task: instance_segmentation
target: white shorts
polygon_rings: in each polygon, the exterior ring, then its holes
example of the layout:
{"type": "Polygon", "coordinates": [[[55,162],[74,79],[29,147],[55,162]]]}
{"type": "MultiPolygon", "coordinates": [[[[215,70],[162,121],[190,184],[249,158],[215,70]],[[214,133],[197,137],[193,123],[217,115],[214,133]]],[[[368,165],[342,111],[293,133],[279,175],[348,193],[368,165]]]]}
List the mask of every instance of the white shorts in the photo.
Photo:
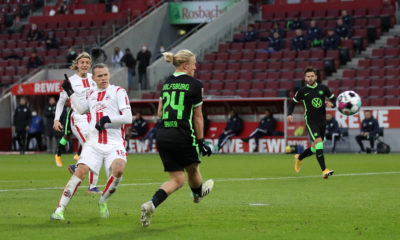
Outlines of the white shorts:
{"type": "Polygon", "coordinates": [[[77,164],[84,164],[88,166],[91,171],[98,175],[101,169],[102,164],[104,163],[104,165],[107,177],[109,177],[111,172],[111,166],[114,160],[119,159],[123,159],[126,163],[127,159],[127,155],[125,147],[121,144],[107,145],[101,144],[97,144],[94,146],[89,144],[85,144],[83,148],[81,153],[80,158],[77,164]]]}
{"type": "Polygon", "coordinates": [[[79,141],[79,142],[82,146],[86,143],[86,139],[88,134],[89,124],[86,115],[79,115],[74,112],[71,116],[71,128],[72,132],[74,135],[79,141]]]}

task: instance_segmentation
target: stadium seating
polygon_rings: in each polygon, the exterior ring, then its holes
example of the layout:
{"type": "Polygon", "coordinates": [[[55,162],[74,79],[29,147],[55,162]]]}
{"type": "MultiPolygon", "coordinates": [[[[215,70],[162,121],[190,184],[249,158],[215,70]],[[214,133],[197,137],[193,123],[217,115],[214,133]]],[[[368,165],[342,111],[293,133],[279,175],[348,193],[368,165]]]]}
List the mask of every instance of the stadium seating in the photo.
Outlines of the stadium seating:
{"type": "MultiPolygon", "coordinates": [[[[27,61],[34,49],[37,49],[37,55],[43,60],[44,64],[57,64],[63,66],[66,64],[66,56],[70,47],[74,47],[78,53],[83,49],[89,50],[98,40],[102,40],[113,34],[113,25],[117,29],[127,24],[127,17],[126,12],[121,12],[118,19],[100,20],[92,20],[89,14],[87,20],[65,21],[51,21],[52,17],[45,14],[45,17],[49,19],[45,22],[38,22],[37,25],[39,30],[46,34],[53,31],[59,43],[59,49],[53,49],[47,50],[45,44],[41,41],[27,41],[26,39],[30,26],[29,24],[23,26],[20,33],[9,33],[1,30],[5,28],[4,23],[5,16],[9,14],[22,14],[21,10],[28,6],[30,10],[34,8],[33,0],[10,0],[4,1],[0,0],[0,37],[0,58],[8,60],[0,60],[0,86],[7,86],[17,81],[33,70],[27,70],[27,61]]],[[[160,0],[133,1],[121,0],[117,2],[121,5],[119,9],[124,9],[122,5],[128,4],[130,10],[136,13],[135,17],[153,5],[157,4],[160,0]]],[[[43,11],[47,13],[50,8],[44,6],[43,11]]],[[[70,8],[74,9],[74,4],[70,4],[70,8]]],[[[105,9],[101,9],[101,15],[105,9]]],[[[90,4],[85,4],[85,6],[90,6],[90,4]]]]}

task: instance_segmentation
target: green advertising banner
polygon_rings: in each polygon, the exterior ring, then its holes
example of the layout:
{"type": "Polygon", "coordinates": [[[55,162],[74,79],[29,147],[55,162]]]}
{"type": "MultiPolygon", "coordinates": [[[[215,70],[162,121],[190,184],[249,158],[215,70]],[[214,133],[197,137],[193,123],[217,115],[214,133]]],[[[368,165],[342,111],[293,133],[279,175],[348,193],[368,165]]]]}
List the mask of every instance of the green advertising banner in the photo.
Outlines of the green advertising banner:
{"type": "Polygon", "coordinates": [[[198,23],[209,22],[221,15],[225,13],[227,10],[233,6],[235,1],[231,1],[227,0],[228,1],[209,1],[189,2],[173,3],[169,3],[169,8],[170,24],[191,24],[198,23]]]}

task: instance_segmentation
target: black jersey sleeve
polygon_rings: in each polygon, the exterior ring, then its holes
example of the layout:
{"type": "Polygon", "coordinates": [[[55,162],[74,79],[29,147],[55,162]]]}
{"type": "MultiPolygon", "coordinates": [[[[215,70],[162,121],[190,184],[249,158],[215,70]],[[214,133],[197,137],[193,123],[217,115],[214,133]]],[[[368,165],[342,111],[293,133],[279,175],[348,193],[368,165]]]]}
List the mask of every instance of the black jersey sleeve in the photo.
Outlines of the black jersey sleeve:
{"type": "Polygon", "coordinates": [[[200,81],[196,80],[195,83],[196,83],[195,86],[193,94],[193,107],[196,107],[201,105],[202,103],[203,85],[200,81]]]}
{"type": "Polygon", "coordinates": [[[303,100],[304,94],[303,90],[302,88],[298,90],[294,96],[293,99],[294,102],[297,103],[302,100],[303,100]]]}
{"type": "Polygon", "coordinates": [[[329,88],[330,87],[328,87],[324,85],[325,90],[324,88],[325,95],[328,99],[329,98],[333,105],[333,107],[336,107],[336,98],[329,88]]]}

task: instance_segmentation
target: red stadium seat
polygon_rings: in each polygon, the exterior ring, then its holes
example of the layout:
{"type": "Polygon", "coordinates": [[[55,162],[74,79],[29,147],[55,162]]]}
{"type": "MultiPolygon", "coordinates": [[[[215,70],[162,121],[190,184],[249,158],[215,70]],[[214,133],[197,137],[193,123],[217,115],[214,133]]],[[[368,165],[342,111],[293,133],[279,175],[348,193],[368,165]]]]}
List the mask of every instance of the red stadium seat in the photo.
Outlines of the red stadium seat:
{"type": "Polygon", "coordinates": [[[282,59],[289,60],[294,60],[296,58],[297,52],[295,51],[283,51],[283,54],[282,59]]]}
{"type": "Polygon", "coordinates": [[[238,86],[237,82],[229,81],[231,82],[226,82],[224,88],[224,89],[229,90],[235,90],[239,87],[238,86]]]}
{"type": "Polygon", "coordinates": [[[398,67],[400,64],[400,59],[398,58],[388,58],[390,59],[386,59],[385,62],[387,67],[398,67]]]}
{"type": "Polygon", "coordinates": [[[280,72],[268,72],[267,79],[270,80],[274,80],[278,81],[280,78],[280,72]]]}
{"type": "Polygon", "coordinates": [[[372,59],[371,64],[371,68],[384,68],[385,66],[385,59],[381,59],[377,58],[379,59],[372,59]]]}
{"type": "Polygon", "coordinates": [[[400,98],[390,97],[391,98],[386,98],[385,103],[386,106],[399,106],[400,104],[400,98]]]}
{"type": "Polygon", "coordinates": [[[370,104],[368,105],[373,106],[384,106],[385,104],[385,99],[383,98],[372,98],[370,104]]]}
{"type": "Polygon", "coordinates": [[[322,59],[324,56],[324,51],[322,50],[311,50],[311,59],[322,59]]]}
{"type": "Polygon", "coordinates": [[[251,82],[247,81],[240,81],[238,87],[238,89],[243,90],[250,90],[251,86],[251,82]]]}
{"type": "Polygon", "coordinates": [[[356,91],[359,95],[359,96],[363,98],[362,100],[364,100],[364,98],[369,96],[369,89],[367,88],[362,88],[360,89],[355,89],[355,93],[356,91]]]}
{"type": "Polygon", "coordinates": [[[214,70],[221,71],[225,71],[227,68],[227,63],[225,62],[219,62],[215,64],[214,69],[214,70]]]}
{"type": "Polygon", "coordinates": [[[369,78],[370,76],[370,70],[368,69],[359,69],[357,72],[357,77],[364,78],[369,78]]]}
{"type": "Polygon", "coordinates": [[[239,73],[237,72],[227,72],[226,77],[226,79],[231,81],[238,80],[239,78],[239,73]]]}
{"type": "Polygon", "coordinates": [[[346,48],[353,49],[354,45],[354,43],[352,39],[347,39],[349,40],[342,40],[341,42],[341,46],[346,48]]]}
{"type": "Polygon", "coordinates": [[[281,70],[281,61],[273,61],[275,62],[271,62],[269,63],[269,67],[268,69],[270,70],[277,71],[281,70]]]}
{"type": "Polygon", "coordinates": [[[377,77],[383,79],[385,76],[385,69],[373,69],[371,73],[371,77],[377,77]]]}
{"type": "Polygon", "coordinates": [[[361,68],[369,68],[371,65],[371,60],[369,59],[362,59],[358,61],[358,67],[361,68]]]}
{"type": "Polygon", "coordinates": [[[246,42],[244,48],[244,49],[249,50],[255,50],[257,47],[257,42],[246,42]]]}
{"type": "Polygon", "coordinates": [[[240,69],[240,63],[238,62],[232,62],[228,64],[228,66],[227,70],[230,71],[239,71],[240,69]]]}
{"type": "Polygon", "coordinates": [[[386,72],[385,76],[388,77],[392,77],[394,78],[399,76],[400,74],[400,69],[398,68],[388,68],[387,70],[386,68],[386,72]]]}
{"type": "Polygon", "coordinates": [[[380,28],[382,23],[382,22],[380,18],[369,18],[368,21],[367,25],[370,26],[377,27],[375,28],[380,28]]]}
{"type": "Polygon", "coordinates": [[[367,19],[365,18],[357,18],[359,19],[355,19],[354,22],[354,27],[364,27],[362,28],[366,27],[367,23],[367,19]]]}
{"type": "Polygon", "coordinates": [[[268,31],[271,27],[272,29],[273,23],[269,21],[267,22],[264,21],[260,23],[259,31],[260,30],[268,31]]]}
{"type": "Polygon", "coordinates": [[[214,53],[208,53],[204,55],[204,61],[214,61],[216,58],[216,54],[214,53]]]}
{"type": "Polygon", "coordinates": [[[251,89],[265,89],[265,82],[261,81],[256,81],[258,82],[251,82],[251,89]]]}
{"type": "Polygon", "coordinates": [[[236,91],[236,95],[237,95],[243,98],[248,98],[249,96],[249,91],[239,90],[236,91]]]}
{"type": "Polygon", "coordinates": [[[268,45],[268,43],[263,41],[259,41],[261,42],[257,42],[257,49],[265,49],[263,50],[267,49],[268,45]]]}
{"type": "Polygon", "coordinates": [[[253,73],[251,72],[240,72],[239,79],[242,80],[249,80],[247,81],[253,80],[253,73]]]}
{"type": "Polygon", "coordinates": [[[294,70],[296,67],[296,62],[294,61],[289,61],[287,62],[283,62],[283,64],[282,69],[289,70],[294,70]]]}
{"type": "Polygon", "coordinates": [[[347,80],[342,80],[341,87],[344,87],[350,89],[355,87],[356,85],[356,80],[353,80],[349,79],[347,80]]]}
{"type": "Polygon", "coordinates": [[[366,39],[367,37],[367,29],[354,29],[354,31],[353,36],[358,37],[362,37],[366,39]]]}
{"type": "Polygon", "coordinates": [[[270,59],[274,59],[277,60],[281,59],[283,54],[281,53],[283,52],[280,51],[276,52],[272,52],[270,55],[270,59]]]}
{"type": "Polygon", "coordinates": [[[372,57],[379,58],[380,58],[384,57],[385,53],[385,49],[383,48],[376,48],[378,49],[373,49],[372,52],[372,57]]]}
{"type": "Polygon", "coordinates": [[[211,63],[201,63],[200,65],[200,69],[198,70],[205,71],[212,71],[213,69],[213,64],[211,63]]]}
{"type": "Polygon", "coordinates": [[[293,81],[280,81],[279,84],[279,88],[282,89],[286,89],[290,91],[293,90],[293,81]]]}
{"type": "Polygon", "coordinates": [[[339,60],[340,56],[340,51],[338,50],[328,50],[326,53],[326,58],[331,58],[335,60],[339,60]]]}
{"type": "Polygon", "coordinates": [[[395,47],[400,45],[400,38],[394,37],[396,38],[391,38],[387,39],[387,45],[389,46],[393,46],[395,47]]]}
{"type": "Polygon", "coordinates": [[[370,85],[370,80],[368,79],[364,79],[366,78],[357,80],[357,85],[355,86],[359,87],[368,88],[370,85]]]}
{"type": "Polygon", "coordinates": [[[258,90],[252,90],[251,92],[250,90],[250,94],[249,97],[252,98],[259,98],[263,97],[263,92],[258,90]]]}
{"type": "Polygon", "coordinates": [[[254,68],[254,70],[261,71],[266,71],[268,67],[268,63],[266,62],[256,62],[254,68]]]}
{"type": "Polygon", "coordinates": [[[266,97],[277,97],[277,94],[278,92],[274,90],[266,89],[264,92],[263,96],[266,97]]]}
{"type": "Polygon", "coordinates": [[[230,52],[229,58],[226,60],[233,61],[240,61],[242,58],[242,52],[232,52],[231,54],[230,52]]]}
{"type": "MultiPolygon", "coordinates": [[[[371,88],[370,93],[371,96],[375,96],[382,97],[385,95],[385,88],[379,87],[381,88],[371,88]]],[[[373,85],[372,87],[374,87],[373,85]]]]}
{"type": "Polygon", "coordinates": [[[227,61],[229,57],[229,54],[227,53],[218,53],[216,56],[216,60],[223,61],[227,61]]]}
{"type": "Polygon", "coordinates": [[[275,81],[268,81],[266,84],[266,88],[269,89],[277,89],[279,88],[279,84],[278,80],[273,80],[275,81]]]}
{"type": "Polygon", "coordinates": [[[356,17],[365,17],[367,14],[367,9],[361,8],[356,8],[354,11],[353,16],[356,17]]]}
{"type": "Polygon", "coordinates": [[[212,80],[223,81],[225,80],[225,72],[214,72],[213,75],[212,80]]]}
{"type": "Polygon", "coordinates": [[[386,86],[391,87],[393,87],[394,85],[395,89],[398,89],[399,83],[400,85],[400,80],[398,79],[387,79],[386,84],[386,86]]]}
{"type": "Polygon", "coordinates": [[[315,10],[314,13],[314,18],[325,18],[326,16],[326,10],[315,10]]]}
{"type": "Polygon", "coordinates": [[[301,50],[303,51],[299,51],[298,54],[297,59],[309,59],[311,55],[311,51],[309,50],[301,50]]]}
{"type": "Polygon", "coordinates": [[[207,73],[200,73],[199,75],[199,79],[202,80],[207,81],[211,80],[211,78],[212,74],[209,72],[205,72],[207,73]]]}
{"type": "Polygon", "coordinates": [[[252,52],[244,52],[242,58],[242,60],[253,61],[255,57],[255,52],[251,51],[252,52]]]}
{"type": "Polygon", "coordinates": [[[293,81],[294,77],[294,72],[292,71],[283,71],[281,74],[281,79],[289,80],[293,81]]]}
{"type": "Polygon", "coordinates": [[[256,80],[266,80],[268,75],[268,73],[266,72],[256,72],[254,78],[256,80]]]}
{"type": "Polygon", "coordinates": [[[268,60],[269,56],[270,55],[266,52],[257,52],[255,56],[255,60],[260,61],[264,61],[268,60]]]}
{"type": "Polygon", "coordinates": [[[303,69],[306,69],[309,65],[310,67],[310,62],[308,61],[298,61],[297,64],[297,69],[305,70],[303,69]]]}
{"type": "Polygon", "coordinates": [[[328,83],[328,87],[331,88],[335,88],[335,89],[340,87],[340,85],[341,81],[338,79],[334,80],[329,80],[328,83]]]}
{"type": "Polygon", "coordinates": [[[253,71],[254,67],[254,63],[252,62],[243,62],[241,65],[241,70],[248,71],[253,71]]]}
{"type": "Polygon", "coordinates": [[[383,79],[375,79],[371,80],[371,86],[374,87],[381,87],[385,86],[385,80],[383,79]]]}
{"type": "Polygon", "coordinates": [[[218,51],[219,52],[226,52],[229,48],[229,43],[221,43],[223,44],[219,44],[218,51]]]}
{"type": "Polygon", "coordinates": [[[304,19],[308,19],[312,18],[313,14],[314,13],[310,10],[302,10],[301,13],[301,17],[304,19]]]}
{"type": "Polygon", "coordinates": [[[213,82],[215,81],[211,82],[211,86],[209,87],[213,90],[215,90],[219,91],[223,89],[224,85],[224,83],[219,81],[217,81],[213,82]]]}
{"type": "Polygon", "coordinates": [[[397,57],[399,56],[400,49],[398,48],[386,48],[385,55],[385,57],[390,57],[388,58],[397,57]]]}
{"type": "Polygon", "coordinates": [[[242,50],[243,48],[243,43],[237,42],[231,44],[231,49],[234,50],[242,50]]]}

